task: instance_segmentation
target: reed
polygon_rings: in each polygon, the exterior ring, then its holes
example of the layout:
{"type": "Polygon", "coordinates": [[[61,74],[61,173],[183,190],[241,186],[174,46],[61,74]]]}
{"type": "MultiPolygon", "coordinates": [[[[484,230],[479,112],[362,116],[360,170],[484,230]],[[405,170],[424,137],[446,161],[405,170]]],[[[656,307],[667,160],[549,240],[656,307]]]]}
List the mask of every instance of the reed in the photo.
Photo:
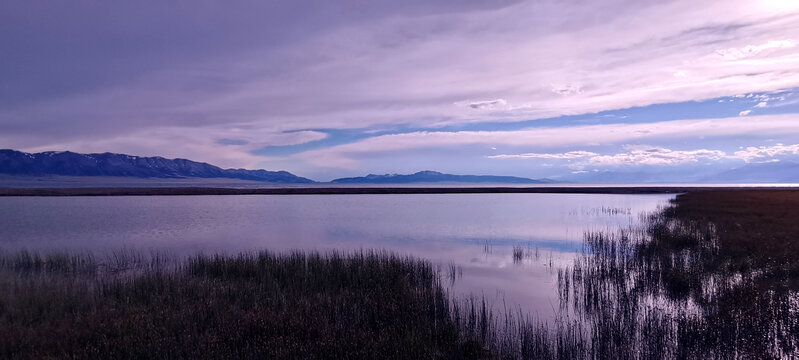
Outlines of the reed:
{"type": "Polygon", "coordinates": [[[441,275],[432,264],[426,261],[384,252],[275,254],[267,252],[241,254],[236,256],[198,255],[178,262],[168,269],[151,264],[163,262],[164,257],[143,255],[126,250],[110,254],[107,263],[89,255],[41,254],[27,251],[0,256],[0,355],[5,358],[264,358],[479,358],[489,352],[481,343],[462,332],[451,316],[450,300],[441,284],[441,275]]]}

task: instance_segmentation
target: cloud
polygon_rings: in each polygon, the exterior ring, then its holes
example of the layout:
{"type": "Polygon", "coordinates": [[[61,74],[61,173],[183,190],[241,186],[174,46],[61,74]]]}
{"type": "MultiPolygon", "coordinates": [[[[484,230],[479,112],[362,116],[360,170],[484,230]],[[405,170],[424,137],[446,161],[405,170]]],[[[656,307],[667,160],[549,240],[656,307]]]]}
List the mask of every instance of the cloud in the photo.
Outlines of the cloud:
{"type": "Polygon", "coordinates": [[[195,128],[167,127],[149,128],[115,136],[95,137],[84,139],[68,139],[50,142],[46,145],[36,146],[18,146],[13,139],[0,135],[0,142],[24,151],[33,152],[68,149],[72,151],[87,153],[98,152],[113,152],[144,156],[162,156],[170,158],[184,158],[208,162],[221,167],[232,167],[257,168],[268,165],[270,159],[253,155],[252,151],[267,146],[296,145],[325,138],[327,134],[314,131],[274,132],[245,124],[238,124],[228,127],[199,127],[195,128]]]}
{"type": "Polygon", "coordinates": [[[492,100],[472,102],[467,105],[473,109],[483,110],[488,109],[494,109],[494,108],[507,105],[507,101],[503,99],[496,99],[492,100]]]}
{"type": "Polygon", "coordinates": [[[267,166],[276,160],[251,154],[261,146],[299,144],[323,138],[325,133],[308,129],[346,129],[412,127],[432,130],[379,137],[307,152],[288,158],[299,166],[359,168],[364,157],[384,152],[478,144],[519,146],[531,154],[546,154],[547,147],[634,142],[648,139],[759,133],[796,133],[796,119],[749,117],[746,122],[733,119],[500,131],[434,131],[441,126],[493,121],[512,122],[799,87],[799,56],[794,45],[799,14],[792,2],[703,2],[687,0],[651,1],[610,0],[599,2],[555,1],[409,1],[401,3],[381,0],[367,1],[278,0],[220,5],[177,2],[167,4],[139,2],[94,5],[19,3],[0,5],[4,64],[0,69],[0,144],[24,150],[40,149],[127,152],[132,154],[178,156],[230,166],[267,166]]]}
{"type": "Polygon", "coordinates": [[[768,103],[765,101],[761,101],[763,102],[760,102],[753,107],[757,108],[763,108],[767,107],[768,103]]]}
{"type": "Polygon", "coordinates": [[[639,124],[617,124],[539,128],[514,131],[459,131],[455,132],[427,131],[377,136],[352,143],[298,153],[295,157],[322,167],[338,167],[354,169],[358,166],[358,159],[366,155],[373,156],[381,152],[404,151],[419,149],[449,148],[477,144],[492,146],[500,145],[537,148],[618,144],[646,141],[648,139],[687,139],[737,135],[742,136],[799,135],[799,126],[797,126],[797,115],[770,115],[694,120],[681,120],[639,124]]]}
{"type": "Polygon", "coordinates": [[[598,154],[592,152],[584,151],[571,151],[564,153],[534,153],[512,154],[504,154],[498,155],[486,156],[486,158],[495,159],[574,159],[597,156],[598,154]]]}
{"type": "Polygon", "coordinates": [[[0,132],[24,147],[54,146],[68,139],[85,142],[95,138],[144,134],[162,127],[211,129],[244,122],[269,133],[310,129],[348,129],[397,124],[427,127],[483,121],[516,121],[799,87],[799,56],[795,51],[795,25],[799,20],[796,6],[766,3],[673,1],[635,2],[616,0],[597,2],[500,1],[406,2],[401,6],[387,1],[337,1],[298,1],[245,2],[228,6],[135,3],[94,7],[80,6],[9,5],[0,14],[0,20],[9,30],[0,34],[9,56],[7,65],[0,68],[0,132]],[[466,99],[497,99],[457,106],[466,99]],[[50,19],[47,27],[37,26],[42,18],[50,19]],[[26,34],[26,42],[17,41],[19,34],[26,34]]]}
{"type": "Polygon", "coordinates": [[[720,56],[728,60],[738,60],[756,56],[768,50],[788,49],[796,46],[795,42],[791,40],[771,40],[763,44],[757,45],[750,45],[740,48],[733,48],[716,51],[720,56]]]}
{"type": "Polygon", "coordinates": [[[703,160],[719,160],[728,157],[723,151],[702,149],[696,150],[673,150],[661,147],[634,145],[625,145],[627,152],[607,155],[601,155],[593,152],[583,151],[571,151],[563,153],[547,154],[526,153],[526,154],[488,156],[487,158],[496,159],[585,159],[573,165],[580,167],[588,165],[597,166],[648,165],[676,165],[697,162],[703,160]]]}
{"type": "Polygon", "coordinates": [[[790,155],[799,155],[799,144],[788,145],[778,144],[773,146],[746,147],[744,150],[736,151],[732,155],[720,150],[699,149],[689,150],[674,150],[662,147],[639,145],[624,145],[625,152],[621,153],[602,155],[592,152],[576,150],[562,153],[546,154],[529,153],[519,154],[509,154],[486,156],[491,159],[582,159],[582,161],[570,165],[580,168],[587,166],[636,166],[641,165],[670,166],[703,161],[736,160],[742,160],[748,163],[758,160],[768,159],[760,162],[779,162],[775,158],[790,155]]]}
{"type": "Polygon", "coordinates": [[[772,146],[748,147],[743,150],[734,152],[734,156],[747,162],[752,162],[752,161],[764,158],[772,158],[787,155],[795,155],[799,154],[799,144],[788,145],[779,144],[772,146]]]}
{"type": "Polygon", "coordinates": [[[701,160],[719,160],[725,158],[726,154],[723,151],[702,149],[696,150],[674,150],[658,147],[635,146],[637,147],[628,147],[629,152],[610,155],[604,155],[594,156],[589,159],[589,164],[597,166],[641,165],[676,165],[697,162],[701,160]]]}
{"type": "Polygon", "coordinates": [[[739,116],[748,116],[751,112],[751,110],[746,110],[739,112],[739,116]]]}
{"type": "Polygon", "coordinates": [[[579,94],[583,92],[582,85],[578,84],[564,84],[562,85],[552,85],[552,92],[559,95],[570,95],[579,94]]]}

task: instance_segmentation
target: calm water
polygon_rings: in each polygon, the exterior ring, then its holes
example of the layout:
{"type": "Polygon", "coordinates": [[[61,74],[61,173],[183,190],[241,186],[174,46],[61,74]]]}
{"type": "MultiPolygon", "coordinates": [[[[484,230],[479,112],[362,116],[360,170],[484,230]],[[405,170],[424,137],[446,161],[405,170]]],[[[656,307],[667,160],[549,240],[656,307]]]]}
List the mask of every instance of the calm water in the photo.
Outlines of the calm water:
{"type": "Polygon", "coordinates": [[[178,196],[124,197],[62,197],[48,198],[22,197],[0,198],[0,249],[16,249],[86,251],[104,252],[123,247],[162,250],[185,254],[199,252],[235,252],[265,249],[280,251],[296,249],[326,251],[330,250],[385,249],[426,258],[445,265],[453,263],[462,267],[463,275],[453,286],[454,292],[488,297],[496,306],[519,306],[543,316],[554,313],[552,303],[557,303],[556,269],[570,263],[582,246],[583,233],[588,230],[603,230],[636,223],[640,212],[653,210],[673,196],[667,195],[498,194],[439,194],[433,195],[178,196]],[[523,256],[514,258],[513,248],[522,249],[523,256]]]}

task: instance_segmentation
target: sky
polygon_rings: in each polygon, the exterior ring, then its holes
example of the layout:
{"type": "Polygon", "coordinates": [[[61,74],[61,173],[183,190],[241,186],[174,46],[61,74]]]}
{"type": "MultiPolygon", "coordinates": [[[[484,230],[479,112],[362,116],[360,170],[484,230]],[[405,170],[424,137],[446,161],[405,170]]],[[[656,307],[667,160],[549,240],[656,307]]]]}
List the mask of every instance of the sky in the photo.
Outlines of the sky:
{"type": "Polygon", "coordinates": [[[0,147],[32,152],[46,151],[107,152],[197,160],[225,167],[280,170],[323,181],[339,177],[432,170],[460,174],[488,174],[560,179],[591,179],[592,174],[648,174],[648,178],[678,179],[685,174],[722,172],[749,166],[799,163],[799,0],[732,1],[418,0],[128,1],[0,1],[0,147]]]}

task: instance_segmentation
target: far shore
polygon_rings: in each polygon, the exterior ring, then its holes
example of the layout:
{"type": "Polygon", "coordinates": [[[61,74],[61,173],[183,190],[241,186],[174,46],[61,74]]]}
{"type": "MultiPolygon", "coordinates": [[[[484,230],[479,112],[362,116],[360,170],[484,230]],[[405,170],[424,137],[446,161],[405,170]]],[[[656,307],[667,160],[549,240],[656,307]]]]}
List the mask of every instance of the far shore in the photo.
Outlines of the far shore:
{"type": "Polygon", "coordinates": [[[493,193],[542,193],[565,194],[675,194],[702,191],[748,191],[757,190],[780,191],[798,191],[799,186],[780,186],[774,185],[752,186],[682,186],[678,185],[664,186],[623,186],[610,185],[606,186],[565,186],[561,187],[549,186],[509,187],[496,186],[492,187],[377,187],[296,187],[274,188],[230,188],[208,187],[109,187],[75,188],[0,188],[0,196],[142,196],[187,195],[292,195],[401,194],[470,194],[493,193]]]}

